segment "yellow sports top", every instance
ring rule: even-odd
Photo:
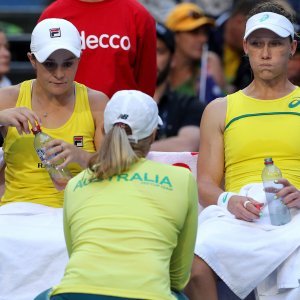
[[[68,293],[84,293],[138,299],[158,299],[163,300],[176,299],[171,293],[171,289],[181,291],[188,281],[193,257],[197,225],[197,187],[196,182],[191,172],[184,168],[167,165],[144,159],[140,159],[129,171],[106,180],[91,180],[90,171],[84,171],[69,181],[65,191],[64,212],[64,226],[67,247],[70,257],[64,276],[60,284],[54,288],[53,294]]]
[[[260,100],[246,96],[241,90],[231,95],[227,96],[227,111],[224,136],[225,166],[225,189],[228,191],[238,192],[241,187],[249,183],[257,182],[261,182],[261,173],[264,166],[264,158],[268,157],[272,157],[276,165],[281,169],[283,177],[286,178],[299,189],[300,187],[300,89],[298,86],[294,91],[284,97],[272,100]]]
[[[15,127],[8,127],[8,131],[3,145],[4,157],[6,163],[5,176],[5,192],[1,200],[1,204],[12,202],[31,202],[56,207],[62,207],[63,201],[63,191],[59,192],[55,188],[48,173],[40,161],[35,151],[33,143],[34,141],[34,134],[29,134],[19,135]],[[59,128],[51,129],[42,127],[42,131],[48,134],[54,138],[61,139],[69,143],[74,144],[83,149],[89,152],[95,152],[94,139],[95,127],[89,104],[87,92],[87,88],[83,85],[76,83],[76,98],[74,112],[66,123]],[[17,100],[16,107],[27,107],[31,110],[31,92],[32,80],[21,83],[20,92]],[[82,170],[78,164],[73,163],[68,166],[74,176]]]

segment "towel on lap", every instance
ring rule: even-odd
[[[274,226],[270,224],[267,206],[264,207],[263,211],[264,217],[255,222],[248,222],[237,219],[225,209],[215,205],[211,205],[203,210],[199,216],[198,225],[198,230],[195,253],[206,261],[217,274],[230,288],[236,295],[243,299],[254,289],[259,285],[259,293],[266,294],[276,294],[287,288],[295,288],[299,287],[300,271],[299,265],[300,261],[299,249],[300,245],[300,217],[299,210],[295,209],[292,210],[292,221],[286,225],[280,226]],[[252,184],[244,187],[241,191],[241,195],[246,195],[260,202],[265,202],[264,194],[262,184]],[[270,281],[270,278],[275,275],[276,280]]]
[[[0,207],[0,239],[1,243],[0,250],[0,260],[1,264],[0,271],[0,300],[8,300],[12,299],[23,300],[31,300],[39,293],[53,285],[58,284],[64,273],[64,269],[68,260],[68,256],[65,245],[62,218],[62,208],[53,208],[37,204],[29,203],[11,203]]]

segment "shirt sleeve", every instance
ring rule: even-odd
[[[136,64],[135,69],[135,76],[137,84],[139,90],[153,97],[155,91],[156,83],[156,75],[157,71],[156,58],[156,36],[155,21],[151,15],[147,14],[146,17],[148,17],[142,21],[145,22],[144,26],[137,24],[138,27],[143,27],[143,30],[139,34],[137,44]]]
[[[171,258],[170,269],[171,286],[172,290],[178,291],[182,291],[186,285],[189,279],[190,275],[191,268],[194,255],[194,250],[197,230],[198,210],[198,198],[197,185],[195,180],[192,174],[190,173],[188,183],[188,189],[187,200],[189,204],[187,213],[184,225],[178,238],[177,246],[174,250]]]

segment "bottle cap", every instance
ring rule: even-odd
[[[33,134],[37,134],[37,133],[41,132],[41,129],[39,124],[37,124],[36,127],[31,129],[31,130]]]
[[[273,164],[273,160],[270,156],[269,158],[265,158],[264,160],[264,164],[266,165]]]

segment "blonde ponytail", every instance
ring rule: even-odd
[[[135,163],[142,157],[145,157],[149,151],[152,141],[152,135],[135,143],[129,141],[128,137],[131,133],[131,130],[129,126],[124,124],[119,125],[117,124],[108,132],[104,138],[100,151],[96,154],[92,158],[89,163],[89,168],[94,174],[96,178],[106,179],[115,175],[121,174],[126,171]]]

